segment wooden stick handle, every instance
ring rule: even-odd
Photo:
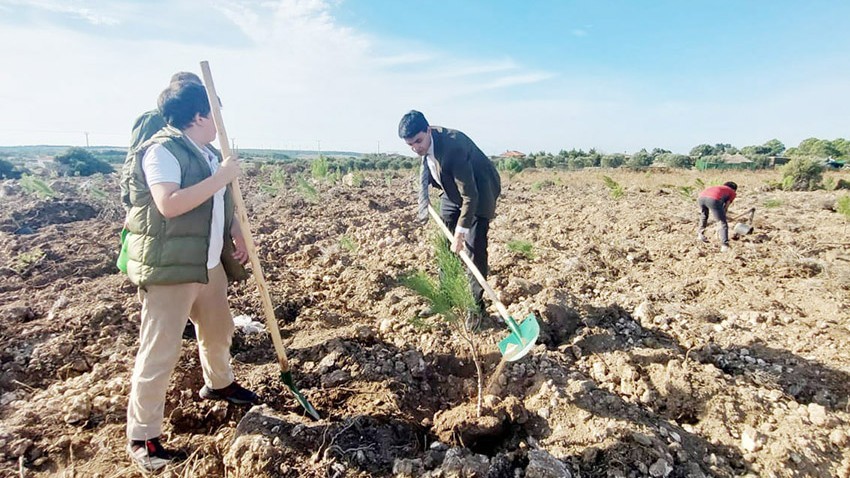
[[[732,221],[737,221],[744,217],[744,216],[749,215],[749,222],[751,223],[755,212],[755,208],[754,207],[740,214],[734,215],[731,219],[727,218],[727,221],[731,222]]]
[[[273,307],[250,228],[248,217],[238,180],[233,180],[232,185],[233,197],[235,205],[236,216],[239,221],[252,269],[255,281],[260,294],[265,317],[279,361],[281,372],[288,372],[290,369],[284,346],[283,345]],[[205,84],[222,154],[226,158],[232,155],[221,113],[219,98],[216,92],[208,61],[202,61],[200,64]]]
[[[499,299],[497,295],[487,282],[465,250],[461,250],[459,254],[461,258],[479,283],[491,299],[506,322],[510,321],[510,316],[506,308]],[[453,239],[453,235],[449,230],[438,213],[434,209],[429,203],[428,208],[430,214],[449,241],[451,246]]]

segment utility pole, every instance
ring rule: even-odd
[[[320,158],[321,156],[321,140],[317,140],[317,157]]]
[[[377,154],[380,154],[380,140],[378,140],[377,143]]]
[[[86,146],[88,149],[89,145],[89,132],[84,132],[84,133],[86,140]]]

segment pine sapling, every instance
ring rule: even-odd
[[[34,194],[40,198],[44,198],[53,197],[55,194],[54,190],[41,179],[32,175],[24,174],[20,180],[20,184],[23,189],[28,192]]]
[[[526,259],[533,260],[535,257],[534,251],[533,253],[534,246],[531,242],[522,240],[512,240],[507,243],[507,248],[512,251],[526,258]]]
[[[304,178],[300,176],[296,178],[296,187],[297,191],[301,194],[304,199],[311,203],[317,202],[319,198],[319,194],[315,187],[311,184]]]
[[[483,371],[478,348],[478,339],[474,331],[470,330],[465,319],[468,311],[476,309],[476,304],[469,287],[466,270],[458,256],[450,250],[448,241],[437,231],[434,237],[434,245],[436,264],[439,271],[438,277],[433,277],[420,270],[402,279],[402,284],[427,300],[432,311],[443,320],[453,333],[465,343],[471,355],[476,369],[477,381],[477,415],[481,417],[483,394]]]
[[[606,187],[611,191],[612,198],[619,199],[624,196],[625,193],[623,187],[609,176],[603,175],[602,178]]]
[[[850,221],[850,196],[844,195],[837,200],[837,206],[836,210],[844,216],[845,220],[844,229],[843,233],[846,233],[846,226],[848,221]]]

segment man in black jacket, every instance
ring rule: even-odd
[[[442,190],[440,214],[449,230],[455,232],[451,247],[453,251],[460,252],[465,245],[474,263],[484,277],[488,275],[488,234],[490,222],[495,216],[496,201],[501,191],[500,177],[493,164],[468,136],[459,131],[430,125],[421,112],[413,110],[403,116],[399,125],[399,135],[422,160],[421,187],[419,198],[419,218],[427,221],[428,189],[429,185]],[[470,273],[470,287],[480,310],[472,312],[479,318],[484,311],[483,289]]]

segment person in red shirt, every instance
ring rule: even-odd
[[[718,234],[721,241],[721,251],[725,251],[729,249],[728,238],[728,232],[727,213],[729,205],[736,199],[737,184],[731,181],[719,186],[712,186],[705,189],[699,194],[698,203],[700,210],[700,220],[698,232],[698,240],[708,243],[708,239],[703,235],[707,224],[709,209],[720,224],[720,228]]]

